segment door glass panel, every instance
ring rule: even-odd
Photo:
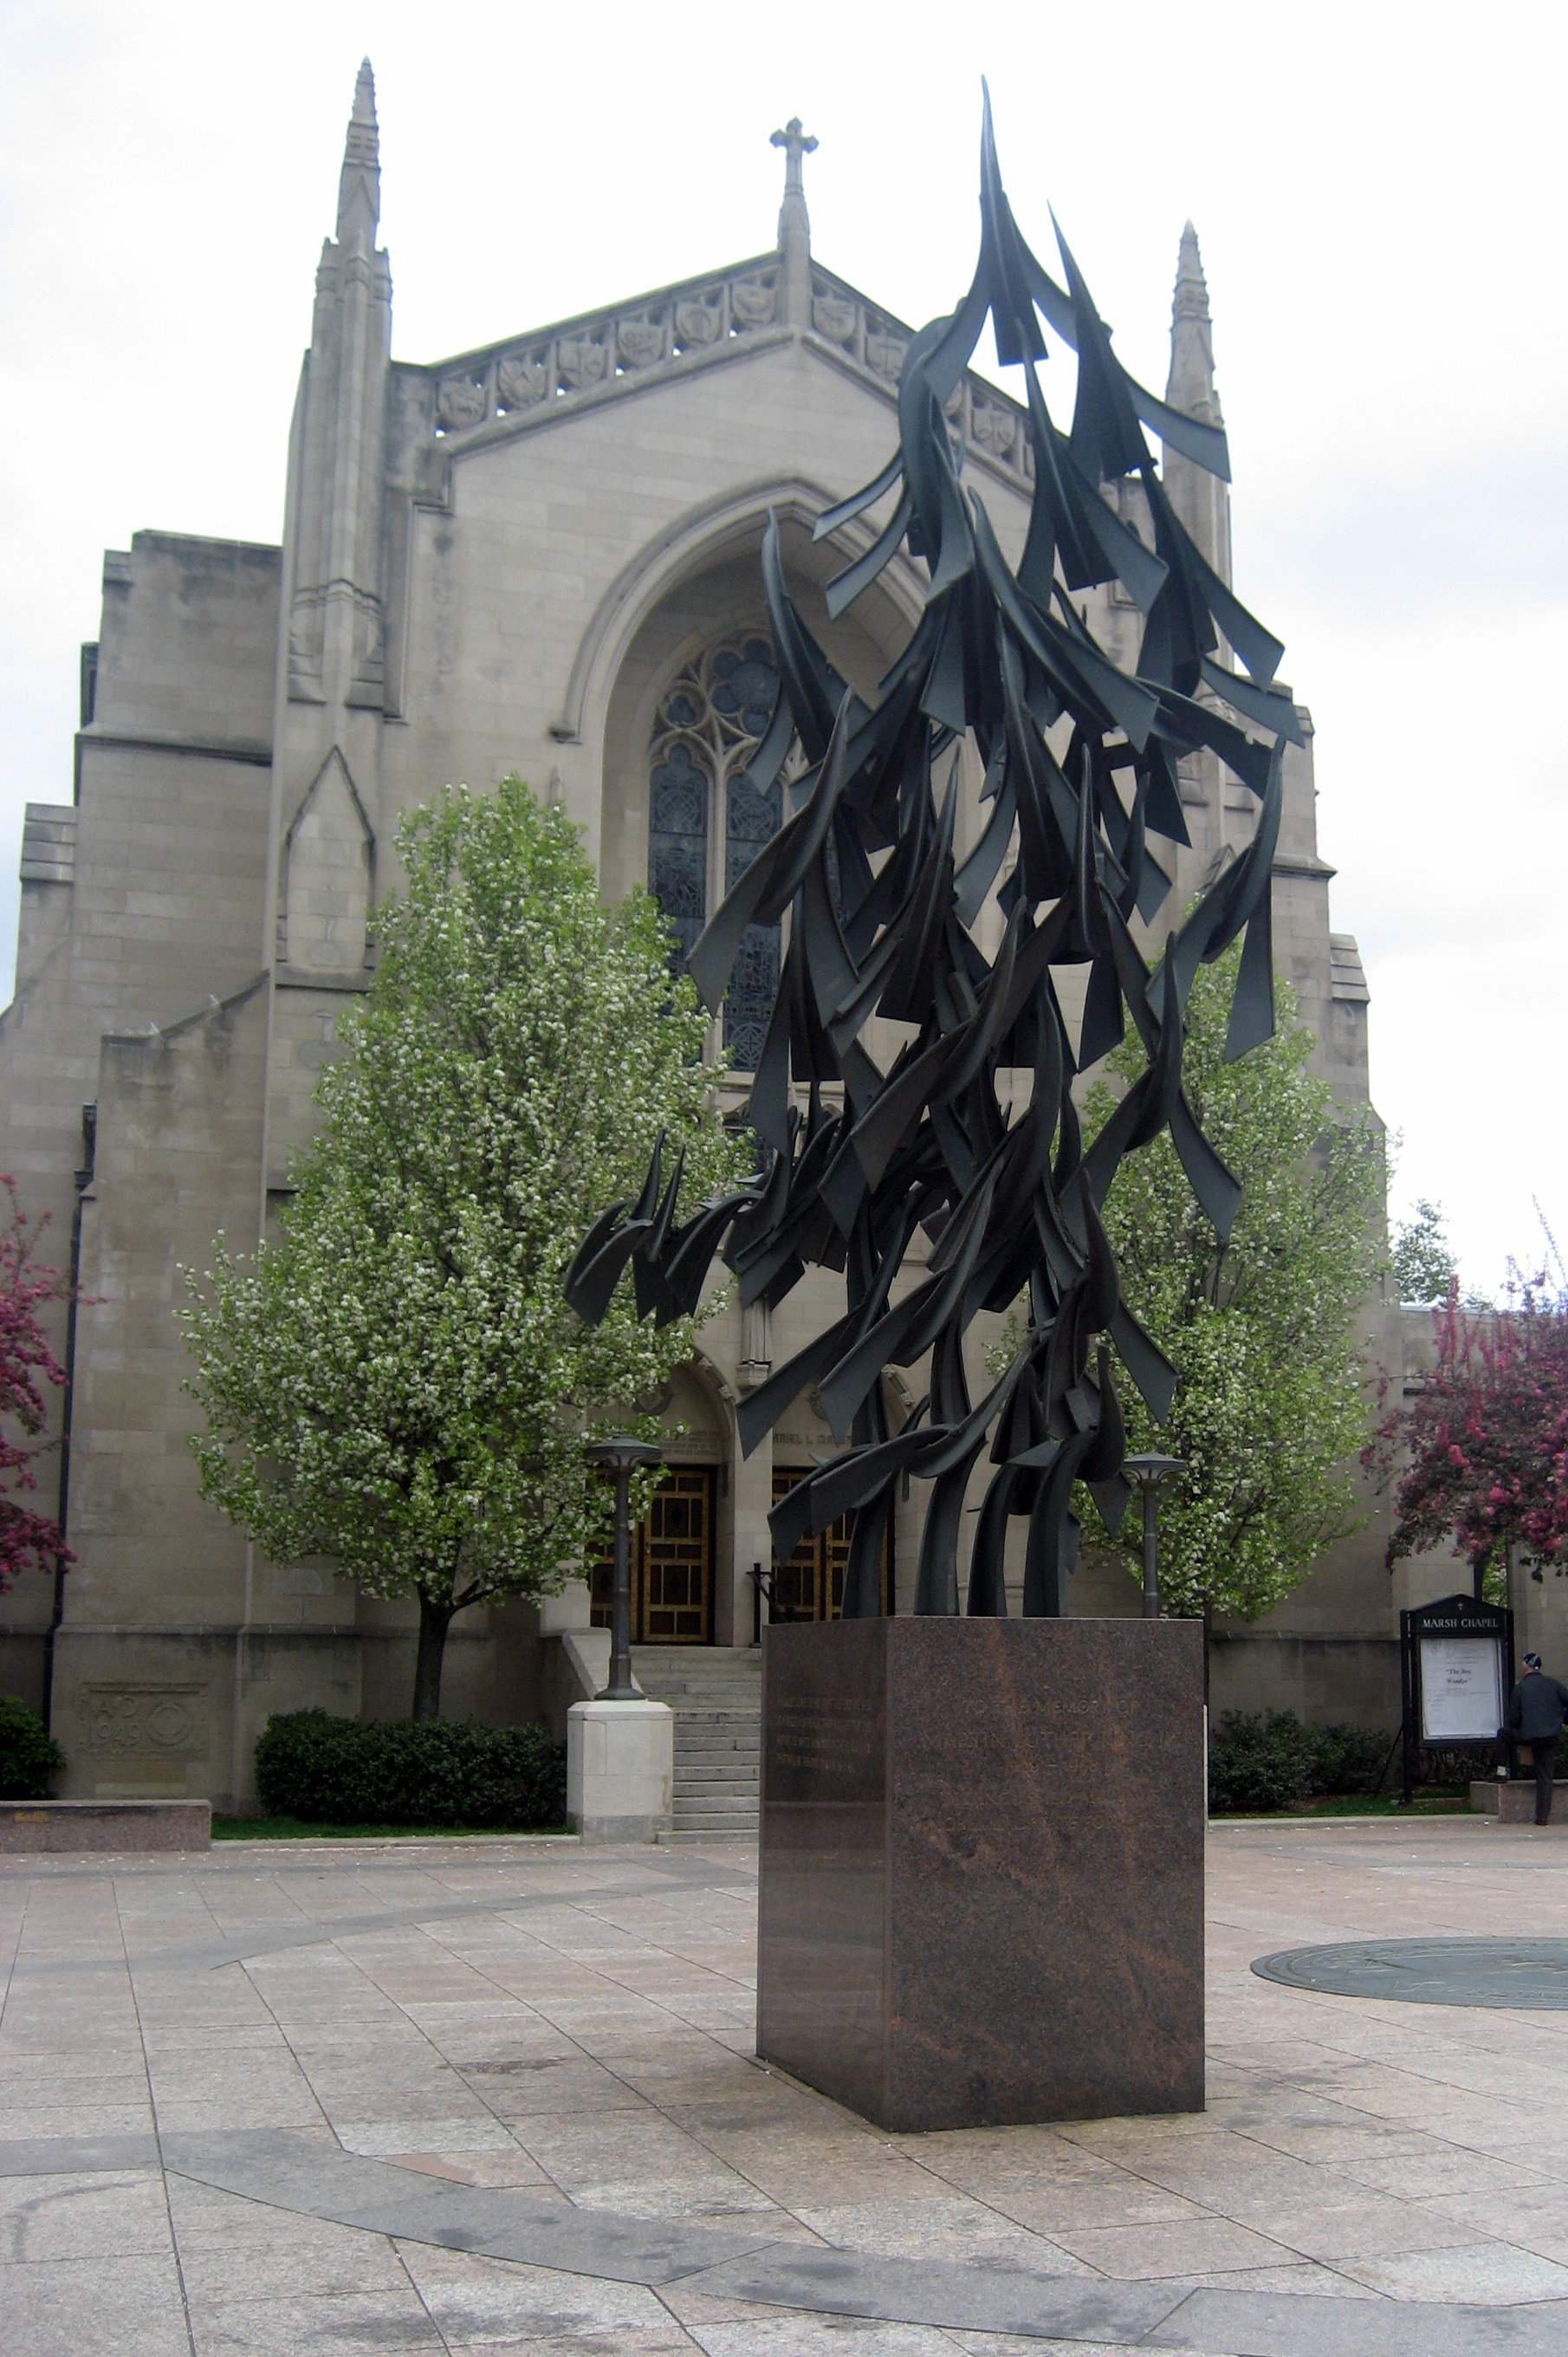
[[[851,1509],[820,1535],[804,1534],[787,1563],[774,1567],[774,1618],[783,1620],[834,1619],[841,1613],[850,1544],[854,1526],[854,1512]],[[804,1468],[775,1467],[773,1473],[773,1500],[776,1504],[807,1473]],[[885,1534],[882,1569],[883,1611],[892,1612],[892,1555],[888,1538]]]
[[[633,1642],[704,1643],[712,1641],[715,1476],[710,1469],[674,1469],[668,1472],[652,1501],[648,1516],[631,1531],[631,1631]],[[607,1628],[612,1624],[613,1535],[590,1575],[591,1625]]]
[[[822,1541],[808,1533],[801,1537],[788,1562],[774,1567],[772,1617],[781,1620],[813,1620],[822,1617],[821,1603]],[[776,1505],[802,1476],[801,1469],[775,1467],[772,1478],[773,1501]]]

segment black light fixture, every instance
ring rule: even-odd
[[[1122,1472],[1138,1483],[1142,1495],[1144,1546],[1143,1618],[1155,1620],[1160,1617],[1157,1564],[1157,1491],[1162,1481],[1185,1469],[1182,1460],[1155,1452],[1127,1456],[1122,1463]]]
[[[609,1682],[595,1699],[605,1701],[637,1701],[642,1699],[632,1680],[630,1659],[629,1521],[629,1488],[632,1472],[638,1467],[660,1462],[661,1452],[658,1447],[628,1435],[619,1435],[589,1445],[585,1452],[588,1462],[613,1470],[616,1478],[616,1511]]]

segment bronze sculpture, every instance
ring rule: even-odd
[[[987,94],[981,144],[981,256],[966,296],[913,339],[898,378],[898,449],[878,478],[818,520],[819,540],[897,494],[886,527],[828,588],[836,619],[905,545],[929,570],[924,615],[869,706],[840,678],[790,602],[771,522],[761,564],[781,692],[748,773],[760,792],[775,787],[797,742],[806,761],[784,823],[746,867],[684,962],[715,1015],[748,929],[789,919],[789,939],[747,1109],[767,1159],[754,1182],[676,1222],[680,1168],[666,1182],[656,1146],[640,1200],[613,1205],[582,1243],[564,1284],[572,1306],[596,1320],[629,1261],[639,1310],[664,1321],[693,1309],[715,1252],[736,1275],[743,1304],[781,1301],[811,1262],[845,1274],[846,1313],[741,1403],[737,1421],[746,1454],[810,1383],[844,1447],[773,1508],[777,1556],[854,1510],[843,1616],[880,1613],[883,1537],[904,1476],[931,1481],[913,1608],[920,1615],[960,1611],[959,1528],[973,1466],[988,1443],[994,1469],[975,1524],[964,1603],[969,1614],[1006,1613],[1002,1568],[1006,1519],[1028,1516],[1024,1614],[1056,1617],[1079,1542],[1071,1491],[1082,1480],[1113,1533],[1130,1498],[1112,1355],[1163,1421],[1177,1372],[1123,1299],[1100,1213],[1119,1163],[1167,1129],[1198,1200],[1221,1240],[1230,1233],[1240,1191],[1182,1092],[1183,1013],[1196,969],[1243,937],[1227,1049],[1239,1057],[1273,1029],[1270,877],[1280,822],[1283,745],[1302,740],[1294,702],[1273,685],[1283,648],[1206,562],[1169,505],[1144,431],[1228,480],[1224,431],[1171,409],[1127,376],[1058,227],[1059,285],[1019,235],[999,176]],[[1030,530],[1016,573],[1008,567],[945,414],[989,316],[1000,362],[1024,369],[1035,470]],[[1200,747],[1215,752],[1260,804],[1253,839],[1173,931],[1151,972],[1130,928],[1158,914],[1173,885],[1150,840],[1187,844],[1176,764]],[[1026,1291],[1030,1308],[1023,1347],[983,1400],[969,1395],[962,1338],[979,1310],[1003,1311]],[[1146,1062],[1095,1138],[1081,1139],[1071,1080],[1121,1040],[1130,1019]],[[1143,615],[1141,652],[1130,674],[1100,650],[1071,594],[1114,578]],[[976,748],[991,816],[969,857],[954,864],[958,749],[967,737]],[[1078,354],[1071,429],[1053,423],[1038,378],[1047,328]],[[896,1435],[889,1430],[880,1375],[931,1354],[930,1389]],[[1018,860],[998,899],[1006,931],[989,961],[972,931],[1017,833]],[[859,1037],[876,1013],[918,1028],[885,1075]],[[1090,969],[1076,1058],[1051,979],[1052,966]],[[1155,540],[1151,551],[1101,493],[1126,478],[1142,484]],[[925,1276],[895,1304],[891,1289],[918,1229],[932,1244]],[[1033,1073],[1026,1110],[1004,1119],[994,1083],[1000,1069]]]

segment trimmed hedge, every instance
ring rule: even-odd
[[[265,1813],[325,1824],[392,1824],[509,1829],[561,1824],[565,1808],[565,1752],[536,1724],[499,1729],[471,1721],[358,1721],[312,1709],[271,1717],[255,1749],[259,1797]]]
[[[1259,1813],[1288,1808],[1320,1794],[1372,1792],[1388,1755],[1387,1737],[1348,1726],[1305,1727],[1289,1711],[1273,1711],[1267,1716],[1226,1712],[1211,1742],[1209,1756],[1209,1807],[1213,1813]]]
[[[48,1800],[51,1777],[66,1769],[66,1756],[46,1729],[40,1716],[12,1696],[0,1696],[0,1800]]]

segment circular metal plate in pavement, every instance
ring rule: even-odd
[[[1568,1940],[1540,1938],[1434,1938],[1359,1942],[1288,1949],[1254,1961],[1251,1970],[1261,1977],[1312,1992],[1417,2003],[1504,2008],[1568,2010]]]

